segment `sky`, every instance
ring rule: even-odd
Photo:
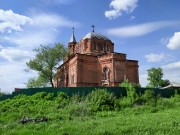
[[[180,83],[180,15],[179,0],[37,0],[20,0],[16,1],[8,0],[0,0],[0,90],[7,93],[11,93],[16,88],[25,88],[29,79],[37,76],[37,73],[33,71],[26,72],[27,70],[26,62],[34,58],[35,54],[32,49],[39,48],[40,44],[44,45],[56,43],[61,43],[67,46],[72,33],[72,27],[75,27],[75,36],[77,41],[79,41],[88,33],[92,31],[91,25],[95,25],[95,32],[100,33],[106,36],[114,42],[115,52],[123,53],[127,53],[127,59],[138,60],[139,62],[139,79],[142,86],[147,86],[147,69],[154,67],[162,67],[164,75],[163,79],[168,79],[172,82]]]

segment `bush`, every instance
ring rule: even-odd
[[[70,116],[77,116],[75,117],[80,116],[88,116],[92,114],[90,109],[88,105],[87,107],[87,104],[84,102],[82,102],[78,104],[72,104],[69,106],[69,110]]]
[[[122,97],[119,102],[120,102],[120,107],[123,108],[127,108],[132,106],[132,102],[130,98],[126,97]]]
[[[142,99],[147,102],[152,100],[153,98],[154,100],[154,92],[151,90],[146,90],[142,96]]]
[[[154,91],[150,90],[146,90],[142,96],[141,97],[142,101],[147,105],[156,106],[157,101],[158,99],[155,95]]]
[[[157,107],[160,111],[161,108],[161,110],[165,109],[169,109],[174,107],[175,105],[173,101],[167,98],[160,98],[157,102]]]
[[[180,101],[180,95],[179,95],[177,90],[175,90],[175,93],[173,97],[171,97],[171,101],[172,100],[177,103],[179,103]]]
[[[56,96],[55,100],[58,105],[58,108],[63,108],[67,106],[70,100],[69,96],[65,93],[63,92],[58,92],[57,94],[57,98]]]
[[[39,92],[33,95],[32,96],[33,99],[38,99],[36,100],[41,99],[42,99],[46,96],[47,96],[48,93],[46,92]]]
[[[0,97],[5,95],[5,93],[1,92],[1,89],[0,91]]]
[[[140,84],[131,83],[127,80],[126,80],[120,84],[120,87],[124,87],[129,89],[134,88],[140,88],[141,87]]]
[[[87,95],[85,101],[86,99],[87,104],[91,107],[91,109],[93,112],[107,110],[115,110],[115,105],[116,107],[115,102],[116,99],[114,95],[112,95],[114,94],[109,92],[105,89],[95,89],[95,90],[91,92],[91,93]]]
[[[49,100],[53,100],[54,98],[54,93],[48,93],[44,98],[44,99]]]
[[[121,87],[125,87],[127,92],[127,98],[129,98],[131,102],[131,106],[132,105],[138,102],[139,100],[139,96],[136,92],[136,88],[140,87],[140,85],[138,84],[131,83],[127,80],[126,80],[120,84]]]

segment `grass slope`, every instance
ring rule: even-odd
[[[94,93],[90,93],[87,97],[80,97],[77,95],[70,97],[62,93],[55,96],[49,93],[38,93],[32,96],[21,95],[11,99],[0,102],[0,134],[3,135],[129,135],[179,135],[180,131],[180,100],[179,96],[174,97],[167,99],[159,98],[156,104],[153,104],[153,100],[148,98],[151,102],[144,102],[140,105],[128,97],[117,99],[113,97],[111,93],[106,92],[103,90],[98,90]],[[49,118],[49,122],[44,122],[38,123],[32,122],[24,124],[19,123],[19,120],[24,116],[30,117],[34,118],[40,116],[45,116]]]

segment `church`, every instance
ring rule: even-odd
[[[54,82],[55,83],[55,87],[71,87],[94,86],[117,86],[125,80],[127,79],[130,82],[138,84],[139,83],[138,62],[137,60],[130,60],[126,59],[126,54],[114,52],[114,43],[107,37],[101,34],[94,31],[94,26],[92,26],[93,28],[92,32],[87,33],[79,42],[77,42],[75,36],[74,31],[74,27],[73,30],[72,35],[68,44],[68,47],[70,55],[64,58],[63,64],[57,68],[56,78]]]

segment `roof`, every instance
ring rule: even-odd
[[[180,88],[180,83],[170,83],[170,84],[162,88],[162,89],[171,88]]]
[[[69,43],[70,42],[76,43],[76,38],[75,40],[74,32],[71,36]]]
[[[101,34],[93,32],[89,32],[86,36],[83,37],[83,39],[91,39],[95,37],[96,38],[101,39],[108,40],[110,39],[105,36]]]

